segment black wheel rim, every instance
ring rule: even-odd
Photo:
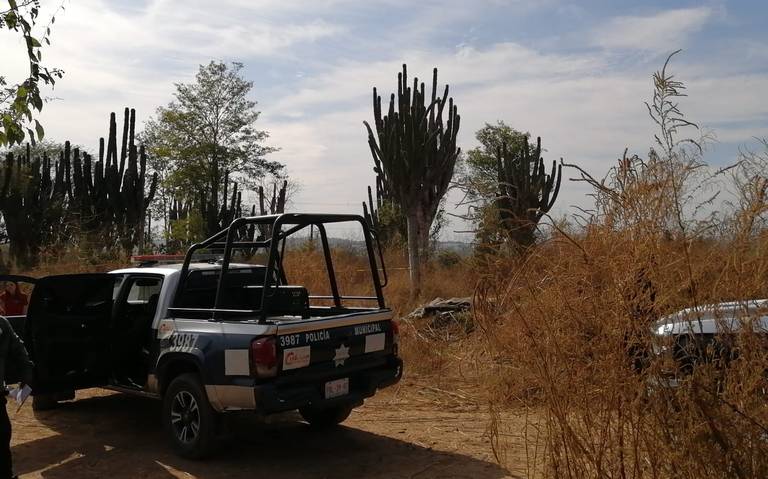
[[[174,398],[171,407],[171,424],[177,439],[181,442],[186,444],[193,443],[199,435],[200,427],[200,415],[197,402],[192,394],[187,391],[179,391]]]

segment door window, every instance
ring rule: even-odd
[[[137,334],[139,334],[139,330],[150,328],[155,316],[159,300],[162,283],[162,278],[158,277],[129,277],[123,281],[124,296],[118,309],[117,323],[123,327],[132,328],[137,329]]]
[[[159,297],[162,282],[160,278],[137,278],[132,281],[126,301],[130,304],[139,305],[148,305],[153,298],[155,296]]]

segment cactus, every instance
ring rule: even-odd
[[[73,211],[77,217],[80,230],[89,237],[98,236],[97,245],[118,246],[127,252],[142,246],[147,209],[154,196],[157,185],[157,173],[153,174],[147,187],[147,156],[143,146],[137,147],[135,143],[135,110],[125,108],[120,156],[118,161],[116,114],[111,112],[106,152],[104,148],[104,139],[100,138],[99,157],[95,164],[88,153],[81,154],[77,148],[72,151],[69,142],[65,143],[64,157],[68,160],[72,152],[72,175],[68,191]]]
[[[65,207],[67,166],[60,161],[52,164],[48,154],[32,159],[29,144],[23,156],[15,156],[11,153],[7,154],[5,163],[2,170],[2,186],[0,190],[0,212],[2,212],[9,243],[9,252],[12,259],[21,267],[29,267],[36,264],[41,248],[67,238],[69,233],[63,212]]]
[[[277,182],[272,183],[272,193],[271,200],[268,200],[265,196],[264,187],[260,186],[258,190],[259,200],[259,207],[260,215],[277,214],[284,213],[285,208],[287,184],[287,180],[284,180],[279,190],[277,188]]]
[[[259,186],[258,190],[259,202],[259,215],[280,214],[285,212],[285,208],[287,187],[287,180],[284,179],[278,191],[278,182],[273,182],[271,199],[266,197],[264,186]],[[272,234],[268,225],[259,225],[259,238],[263,239],[268,237]],[[255,231],[249,231],[250,238],[253,238]],[[254,205],[252,212],[253,217],[256,211],[256,205]]]
[[[373,106],[376,132],[365,122],[377,180],[385,197],[393,198],[406,217],[409,258],[413,294],[417,294],[420,287],[420,276],[422,257],[428,251],[430,227],[437,213],[442,199],[447,191],[460,150],[456,146],[456,138],[461,120],[452,98],[448,98],[449,88],[446,84],[442,97],[437,97],[437,68],[433,70],[431,100],[427,100],[424,83],[419,84],[416,77],[411,88],[408,83],[406,64],[402,71],[398,76],[398,90],[397,97],[392,93],[387,114],[382,116],[381,98],[377,93],[377,89],[373,88]],[[443,113],[447,113],[447,120],[443,123]]]
[[[362,203],[364,217],[379,241],[385,245],[392,245],[401,241],[407,237],[407,225],[401,210],[393,199],[386,196],[386,192],[383,189],[380,181],[377,181],[375,202],[373,196],[371,187],[367,187],[368,198],[367,202]]]
[[[168,211],[168,217],[169,221],[185,220],[188,216],[191,208],[190,202],[185,201],[174,198]]]
[[[497,152],[498,191],[495,203],[501,225],[513,245],[517,247],[526,248],[534,243],[534,234],[538,223],[544,214],[550,211],[559,193],[562,175],[562,165],[558,165],[553,161],[551,173],[547,174],[541,154],[541,138],[537,138],[536,148],[531,150],[526,136],[521,147],[516,150],[508,150],[505,143]]]
[[[135,145],[135,111],[125,108],[120,158],[117,149],[117,127],[114,112],[111,117],[106,152],[104,139],[100,138],[99,159],[94,162],[91,156],[66,142],[57,162],[52,163],[47,155],[31,159],[29,144],[25,156],[7,155],[2,174],[2,187],[0,191],[0,211],[5,219],[10,243],[11,256],[21,265],[34,265],[41,248],[63,241],[69,241],[77,235],[107,249],[117,246],[128,252],[141,245],[144,235],[147,209],[154,195],[157,184],[157,174],[153,175],[148,186],[146,167],[147,159],[145,149]]]
[[[242,216],[243,209],[242,204],[242,195],[236,182],[230,182],[229,173],[225,173],[223,193],[223,201],[217,206],[218,202],[213,199],[207,191],[201,191],[197,197],[196,201],[192,200],[186,206],[188,213],[192,208],[196,209],[201,218],[204,219],[204,227],[203,236],[211,235],[227,227],[236,218]],[[217,207],[215,215],[210,216],[213,207]],[[183,204],[183,202],[175,201],[179,204]],[[231,195],[229,194],[230,188],[231,184]]]
[[[368,202],[363,201],[362,205],[363,209],[363,215],[371,230],[381,241],[381,229],[379,219],[379,210],[381,206],[380,190],[379,190],[377,182],[377,188],[376,203],[374,203],[370,186],[367,187],[368,198]]]

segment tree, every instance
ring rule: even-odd
[[[523,133],[507,125],[501,120],[494,125],[486,123],[484,127],[476,132],[475,137],[481,146],[469,150],[464,157],[458,177],[457,185],[463,189],[470,199],[476,199],[484,203],[492,202],[498,190],[497,154],[504,144],[510,149],[517,149],[521,147],[525,139],[530,137],[530,133]]]
[[[481,144],[462,155],[455,184],[465,195],[459,205],[467,207],[467,213],[460,217],[473,225],[476,242],[483,248],[489,245],[497,245],[504,242],[504,238],[499,223],[495,204],[499,189],[497,154],[504,144],[511,149],[520,148],[526,138],[530,138],[530,133],[524,133],[509,126],[503,121],[498,121],[494,124],[487,123],[475,133],[475,138]]]
[[[437,96],[437,68],[433,70],[431,100],[427,101],[424,83],[419,84],[418,79],[414,78],[412,89],[408,83],[406,65],[403,65],[403,72],[398,74],[398,95],[391,95],[388,113],[382,117],[381,98],[373,87],[373,104],[376,133],[366,121],[368,140],[375,166],[374,170],[384,187],[392,193],[407,218],[407,239],[412,293],[415,297],[420,292],[421,280],[422,255],[429,247],[430,228],[440,207],[442,200],[448,189],[460,151],[456,146],[456,137],[459,129],[460,119],[457,108],[448,97],[449,88],[446,84],[442,98]],[[443,112],[447,113],[447,120],[443,122]]]
[[[161,172],[162,182],[160,196],[165,205],[163,214],[167,215],[172,201],[180,201],[190,207],[190,214],[198,214],[202,221],[204,233],[210,235],[220,230],[230,215],[228,191],[238,191],[230,183],[230,179],[241,184],[240,192],[246,189],[255,190],[262,178],[269,174],[280,176],[285,168],[281,163],[266,160],[266,156],[277,149],[262,144],[269,137],[267,132],[256,129],[255,124],[261,113],[255,109],[257,103],[248,99],[254,83],[243,79],[241,62],[229,65],[213,61],[206,65],[201,65],[193,83],[177,83],[173,101],[157,110],[156,117],[146,123],[143,138],[148,145],[153,158],[155,171]]]
[[[63,72],[58,69],[45,67],[42,61],[42,44],[50,45],[51,26],[55,21],[55,15],[52,16],[41,37],[33,32],[39,15],[40,4],[39,0],[8,0],[0,3],[0,32],[4,29],[20,34],[24,41],[29,67],[27,79],[15,84],[9,83],[8,79],[0,73],[0,136],[0,146],[21,144],[26,138],[33,142],[44,139],[44,128],[33,116],[33,111],[41,111],[44,104],[40,89],[41,84],[53,86],[56,80],[62,77]],[[33,122],[35,131],[26,126]]]
[[[540,138],[535,146],[528,143],[530,133],[523,133],[508,126],[501,120],[494,125],[488,124],[476,132],[476,138],[482,145],[469,151],[456,184],[466,194],[460,204],[468,206],[468,213],[462,217],[475,225],[476,240],[483,251],[489,246],[493,247],[506,243],[515,248],[525,248],[533,244],[536,227],[542,216],[551,209],[558,194],[561,181],[560,168],[553,163],[551,174],[547,174],[542,160]]]

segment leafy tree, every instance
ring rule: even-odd
[[[463,155],[455,184],[463,192],[464,197],[460,205],[467,207],[467,213],[461,217],[473,224],[477,244],[484,248],[490,245],[498,245],[504,241],[504,236],[499,224],[498,214],[495,205],[499,189],[498,180],[499,176],[497,156],[504,144],[509,149],[517,149],[523,146],[525,140],[531,136],[529,132],[524,133],[509,126],[500,120],[493,124],[488,123],[476,132],[475,137],[480,144]]]
[[[487,124],[475,134],[481,146],[469,151],[462,172],[459,176],[458,185],[466,193],[462,204],[469,206],[464,218],[474,223],[477,241],[482,251],[489,247],[506,243],[515,248],[526,248],[534,243],[536,227],[543,215],[551,209],[558,194],[561,180],[560,168],[553,164],[551,173],[547,174],[541,155],[540,139],[532,146],[527,142],[531,134],[518,131],[500,121],[495,125]]]
[[[163,213],[166,217],[171,200],[183,201],[201,217],[204,234],[212,234],[224,226],[228,198],[225,198],[229,179],[239,182],[242,189],[255,190],[261,179],[268,175],[281,176],[285,167],[277,162],[267,160],[266,156],[277,149],[263,145],[269,134],[254,127],[261,113],[255,109],[256,103],[249,98],[254,83],[242,77],[243,64],[239,63],[228,64],[213,61],[206,65],[201,65],[193,83],[175,83],[175,100],[157,110],[156,117],[146,123],[143,137],[150,150],[155,170],[159,172],[162,179],[160,198],[164,205]]]
[[[458,183],[472,199],[478,199],[485,203],[492,202],[498,191],[497,153],[505,144],[509,150],[521,148],[526,138],[530,138],[530,133],[523,133],[507,125],[501,120],[494,125],[486,123],[484,127],[477,131],[475,136],[480,146],[469,150],[463,159],[462,170],[458,175]]]
[[[51,26],[55,21],[55,14],[51,18],[41,37],[34,32],[38,19],[40,7],[39,0],[9,0],[0,3],[0,31],[5,29],[18,34],[23,38],[29,65],[28,76],[21,83],[12,84],[0,71],[0,146],[21,144],[26,138],[33,142],[44,139],[44,128],[33,116],[33,111],[41,111],[44,103],[40,88],[41,84],[53,86],[56,80],[62,77],[63,72],[58,69],[46,67],[42,61],[42,52],[43,44],[50,45]],[[34,122],[34,132],[28,125]]]

